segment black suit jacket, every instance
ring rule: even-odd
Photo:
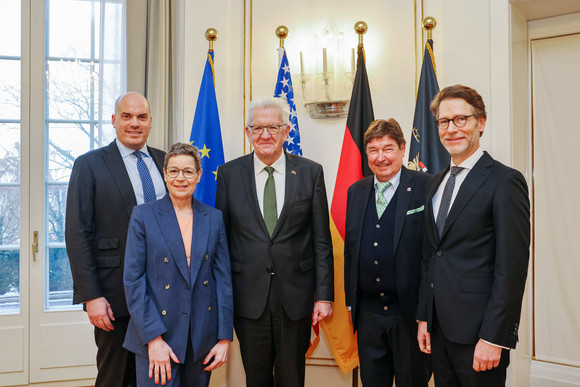
[[[420,298],[416,319],[428,322],[428,330],[431,331],[434,306],[436,310],[437,319],[444,334],[450,341],[473,346],[480,339],[509,348],[515,348],[528,264],[530,236],[529,203],[526,181],[521,173],[498,162],[485,152],[465,178],[451,207],[440,239],[437,232],[432,204],[432,198],[449,168],[445,169],[434,178],[427,197],[425,245]]]
[[[428,185],[432,177],[428,174],[409,170],[402,166],[398,194],[397,206],[395,210],[395,220],[393,242],[393,249],[396,271],[396,285],[400,303],[405,317],[409,320],[414,322],[418,299],[418,293],[421,276],[421,257],[423,233],[425,201]],[[360,246],[365,214],[369,199],[374,198],[374,176],[369,176],[354,183],[348,190],[345,235],[344,263],[345,267],[345,286],[346,304],[351,307],[354,329],[356,330],[357,289],[358,285]]]
[[[234,313],[242,317],[256,319],[260,317],[266,305],[271,278],[271,272],[275,273],[280,298],[286,314],[294,321],[312,314],[314,300],[334,301],[333,262],[332,245],[329,227],[329,215],[322,166],[303,157],[286,154],[285,201],[275,229],[270,238],[258,204],[255,181],[253,153],[236,159],[219,167],[217,179],[216,208],[222,210],[229,242],[234,296]]]
[[[123,274],[125,247],[128,227],[132,210],[136,203],[136,199],[127,170],[115,141],[107,146],[91,151],[77,158],[73,166],[69,183],[67,200],[65,240],[74,283],[73,303],[78,304],[104,296],[110,304],[115,317],[125,317],[129,315],[127,308],[123,286]],[[149,147],[148,150],[161,174],[165,152]]]

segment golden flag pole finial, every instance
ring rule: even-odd
[[[355,31],[359,36],[358,43],[359,41],[359,46],[363,47],[363,36],[367,31],[368,30],[368,26],[366,22],[362,21],[359,21],[355,23],[354,29]]]
[[[218,35],[218,31],[214,28],[208,28],[205,33],[205,36],[206,38],[209,42],[209,51],[213,51],[213,42],[218,39],[219,33]]]
[[[432,40],[432,31],[436,26],[437,23],[434,17],[428,16],[423,21],[423,25],[422,23],[423,28],[427,31],[427,38],[428,40]]]
[[[277,27],[276,31],[276,35],[280,40],[280,48],[284,48],[284,40],[288,35],[289,32],[287,27],[283,25],[281,25]]]

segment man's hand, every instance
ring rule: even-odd
[[[493,368],[498,367],[501,358],[502,348],[488,343],[480,339],[476,345],[474,352],[473,365],[473,369],[477,372],[489,370]]]
[[[111,307],[109,303],[105,297],[101,297],[85,302],[86,310],[91,324],[105,331],[111,331],[115,329],[111,321],[115,320]]]
[[[314,306],[312,314],[312,325],[316,325],[327,317],[331,315],[333,311],[331,302],[325,301],[317,301]]]
[[[418,327],[417,338],[420,350],[424,353],[431,354],[431,345],[430,334],[427,330],[427,321],[418,321]]]
[[[210,371],[214,370],[218,368],[227,361],[229,349],[230,341],[228,340],[219,340],[217,344],[211,349],[206,357],[203,362],[204,366],[206,364],[213,358],[213,360],[208,366],[204,368],[204,371]]]
[[[170,359],[179,364],[179,361],[169,345],[163,340],[161,336],[159,336],[148,343],[149,369],[149,379],[154,378],[155,384],[159,384],[160,380],[162,385],[166,385],[166,381],[170,381],[172,377]]]

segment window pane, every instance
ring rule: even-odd
[[[19,186],[10,186],[0,185],[0,248],[3,248],[7,246],[19,246],[20,242],[20,190]]]
[[[0,119],[4,120],[8,119],[15,120],[20,120],[20,59],[0,59],[0,109],[1,115]],[[7,40],[12,40],[10,39],[0,39],[0,41]],[[0,55],[4,54],[0,50]]]
[[[48,249],[48,281],[49,285],[48,294],[48,298],[46,301],[47,309],[73,309],[79,306],[72,306],[73,286],[72,277],[66,252],[66,248],[62,247],[52,247]]]
[[[9,56],[20,56],[21,48],[20,46],[21,42],[21,0],[2,0],[0,3],[0,37],[5,37],[0,40],[0,55]]]
[[[47,185],[47,201],[48,231],[47,229],[48,237],[47,244],[54,243],[65,243],[64,235],[65,227],[65,218],[67,187],[67,185]]]
[[[16,123],[0,123],[0,139],[3,139],[0,143],[0,184],[5,183],[20,183],[20,124]]]
[[[53,124],[49,124],[49,133],[48,137],[49,141],[48,147],[48,171],[47,182],[68,182],[73,164],[75,159],[80,155],[91,150],[91,137],[94,142],[94,134],[89,123],[63,123]]]
[[[0,270],[0,314],[17,313],[20,311],[20,283],[19,279],[20,275],[19,268],[19,252],[18,248],[13,250],[0,250],[0,266],[3,270]]]
[[[72,60],[62,60],[58,61],[47,61],[48,112],[48,116],[50,120],[89,120],[92,115],[91,109],[94,103],[92,89],[92,80],[91,63],[83,62]]]
[[[67,57],[90,58],[94,48],[91,43],[93,23],[93,8],[98,6],[99,1],[59,0],[47,0],[48,6],[47,34],[49,35],[50,39],[47,46],[49,57]]]

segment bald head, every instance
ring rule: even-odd
[[[145,145],[151,129],[152,122],[152,118],[150,114],[150,107],[146,98],[138,92],[128,92],[118,98],[115,104],[115,114],[112,115],[112,123],[116,130],[117,139],[124,145],[129,148],[135,150],[139,150]]]

